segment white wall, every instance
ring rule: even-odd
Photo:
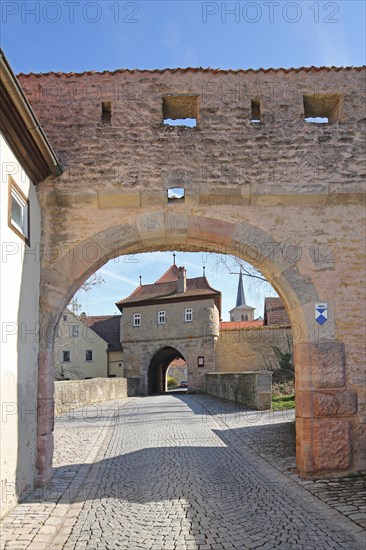
[[[0,200],[0,234],[1,256],[0,285],[0,324],[2,333],[1,344],[1,469],[1,516],[15,505],[20,495],[33,486],[36,474],[37,390],[38,353],[39,289],[40,269],[39,254],[40,232],[40,209],[35,186],[30,181],[4,139],[0,134],[1,181]],[[8,173],[12,176],[18,186],[30,200],[30,248],[8,225]]]

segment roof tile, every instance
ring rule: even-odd
[[[105,316],[86,316],[82,315],[78,318],[99,336],[108,343],[108,349],[117,351],[122,349],[122,345],[120,341],[120,325],[121,315]]]
[[[230,321],[228,322],[224,321],[220,322],[220,330],[230,330],[237,329],[235,330],[254,328],[261,326],[263,326],[263,320],[254,320],[252,321]]]
[[[366,66],[324,66],[318,67],[314,66],[306,67],[302,67],[295,68],[285,68],[231,69],[222,69],[218,68],[214,69],[209,67],[205,68],[201,67],[172,68],[156,69],[122,69],[98,71],[93,70],[81,72],[54,72],[50,71],[45,73],[19,73],[17,77],[30,77],[34,76],[38,78],[45,76],[68,77],[77,77],[99,75],[114,75],[122,73],[148,73],[152,74],[175,73],[195,73],[199,72],[216,74],[220,73],[225,74],[270,73],[277,73],[282,72],[286,74],[290,73],[330,71],[354,70],[359,72],[366,68]]]

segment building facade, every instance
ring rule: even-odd
[[[0,51],[0,93],[2,106],[0,120],[1,195],[0,202],[1,287],[0,294],[0,315],[2,331],[1,354],[1,481],[1,515],[5,514],[34,484],[36,477],[37,447],[36,449],[39,337],[41,211],[37,193],[37,185],[48,176],[57,175],[60,171],[56,157],[2,51]],[[38,424],[38,433],[43,428]]]
[[[120,315],[112,316],[87,316],[83,314],[77,316],[66,309],[59,323],[58,334],[55,343],[55,380],[87,379],[101,377],[121,377],[123,373],[123,367],[122,346],[120,340]]]
[[[211,287],[205,276],[190,279],[186,278],[186,269],[173,264],[155,284],[141,285],[129,296],[116,304],[122,313],[121,338],[123,344],[124,366],[124,374],[130,381],[129,387],[145,396],[165,390],[166,371],[173,360],[179,358],[184,360],[187,365],[190,392],[203,390],[205,373],[215,371],[215,346],[219,333],[219,323],[221,312],[221,293]]]

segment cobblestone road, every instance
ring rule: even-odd
[[[54,485],[47,495],[31,496],[7,517],[4,523],[4,549],[53,550],[96,549],[150,550],[311,549],[362,549],[365,541],[360,527],[318,499],[292,477],[283,473],[293,458],[293,450],[284,442],[283,451],[279,453],[277,426],[289,426],[287,414],[244,412],[208,396],[165,395],[131,400],[119,410],[118,403],[108,403],[108,409],[96,408],[93,415],[77,414],[72,420],[65,414],[58,422],[56,433],[56,476]],[[269,460],[265,460],[258,451],[262,437],[267,440]],[[269,423],[271,436],[262,436]]]

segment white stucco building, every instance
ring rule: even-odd
[[[122,345],[120,341],[120,333],[121,315],[103,316],[87,316],[83,314],[77,316],[69,310],[65,310],[59,324],[57,337],[55,341],[55,380],[64,380],[87,379],[101,377],[121,377],[123,373],[123,364]]]
[[[48,176],[60,173],[58,162],[27,100],[2,51],[0,49],[0,90],[2,107],[0,121],[1,192],[0,199],[0,233],[1,265],[0,288],[1,354],[1,450],[1,470],[1,516],[11,509],[26,491],[34,486],[36,475],[37,391],[38,356],[39,350],[39,295],[41,223],[40,208],[37,196],[37,184]]]

